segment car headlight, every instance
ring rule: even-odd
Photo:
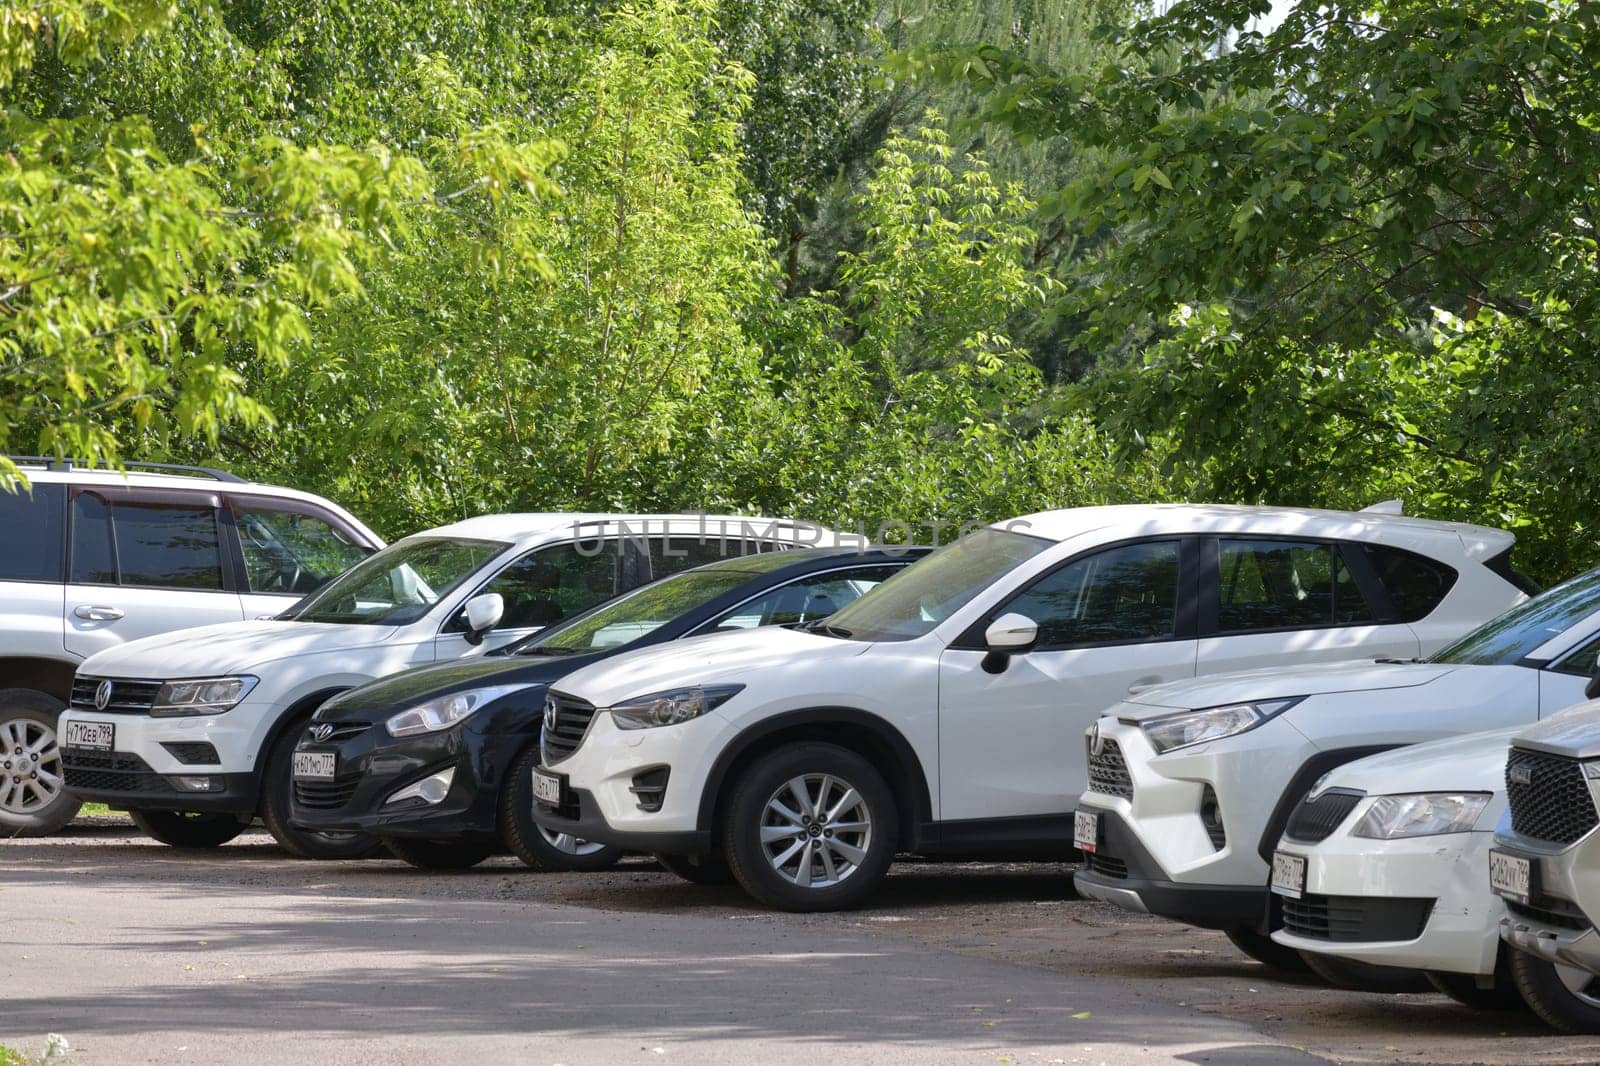
[[[489,702],[533,686],[526,684],[513,684],[487,687],[456,692],[427,701],[402,711],[389,718],[385,724],[386,731],[393,737],[400,738],[445,730],[465,719]]]
[[[1376,839],[1393,839],[1470,832],[1491,798],[1491,793],[1422,793],[1384,796],[1377,799],[1351,831],[1351,836]]]
[[[1177,713],[1147,720],[1141,723],[1144,732],[1158,754],[1199,743],[1239,734],[1254,728],[1302,701],[1303,695],[1289,698],[1232,704]]]
[[[222,714],[238,704],[256,686],[258,679],[252,676],[207,678],[165,682],[159,689],[150,709],[151,716],[184,716]]]
[[[618,728],[627,730],[651,728],[676,724],[694,719],[708,713],[742,690],[744,685],[699,686],[651,694],[622,702],[607,708]]]

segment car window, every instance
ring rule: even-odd
[[[1180,545],[1173,540],[1122,545],[1079,558],[1041,577],[1004,607],[1004,613],[1019,613],[1033,620],[1039,626],[1039,648],[1163,639],[1176,633]]]
[[[101,497],[90,493],[81,493],[74,498],[73,507],[71,559],[71,582],[86,584],[115,584],[118,577],[112,537],[110,504]]]
[[[1217,629],[1221,634],[1373,622],[1374,617],[1341,554],[1329,543],[1222,538],[1218,542],[1218,580]]]
[[[62,582],[65,509],[63,488],[59,485],[35,484],[31,492],[19,489],[16,493],[0,492],[0,580],[54,582]]]
[[[244,505],[235,500],[233,507],[250,592],[259,593],[303,595],[313,591],[367,556],[370,552],[320,517],[292,510]]]
[[[479,594],[498,593],[505,599],[505,611],[496,629],[507,630],[547,626],[580,613],[612,597],[629,584],[622,579],[620,542],[614,538],[552,545],[533,551],[507,566],[481,589]],[[457,620],[451,628],[459,628]]]
[[[833,572],[808,576],[772,590],[724,614],[706,628],[710,630],[750,629],[768,625],[786,625],[815,621],[829,616],[900,570],[900,565],[855,568],[847,573]]]
[[[427,537],[404,540],[379,551],[294,606],[285,616],[300,621],[339,624],[403,625],[420,620],[430,608],[508,547],[504,542],[461,538]]]
[[[758,541],[707,535],[703,538],[696,536],[653,537],[649,539],[649,551],[652,575],[657,578],[724,559],[776,550],[772,544]]]
[[[1573,578],[1495,617],[1435,654],[1429,661],[1463,665],[1504,665],[1518,662],[1528,654],[1588,617],[1600,608],[1600,568]]]
[[[1549,668],[1555,671],[1576,676],[1592,677],[1600,666],[1600,634],[1597,634]]]
[[[621,647],[649,635],[662,626],[750,581],[751,574],[730,570],[702,569],[682,573],[644,586],[514,645],[512,649],[516,654],[545,655],[584,652]]]
[[[1406,550],[1382,545],[1365,545],[1367,557],[1399,615],[1399,621],[1410,622],[1421,620],[1434,610],[1454,585],[1458,577],[1457,571],[1446,564]]]
[[[223,589],[220,538],[214,506],[126,501],[111,503],[93,493],[82,493],[74,501],[72,577],[75,582],[159,588],[218,590]]]

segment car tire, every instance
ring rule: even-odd
[[[1278,944],[1267,935],[1250,928],[1241,927],[1225,930],[1225,934],[1230,942],[1242,953],[1266,966],[1288,973],[1307,973],[1309,969],[1304,958],[1294,949]]]
[[[1528,1009],[1509,972],[1509,967],[1502,964],[1497,969],[1493,985],[1488,988],[1479,987],[1475,975],[1426,970],[1425,975],[1435,990],[1464,1006],[1477,1011],[1522,1011]]]
[[[779,748],[759,758],[735,784],[725,808],[729,813],[723,828],[722,852],[736,880],[750,895],[767,906],[793,912],[816,912],[857,907],[884,880],[897,848],[898,810],[886,780],[868,760],[851,750],[820,742],[800,742]],[[826,883],[815,884],[819,872]]]
[[[292,755],[300,733],[298,728],[291,727],[284,732],[273,745],[267,758],[262,787],[261,817],[269,832],[282,848],[297,858],[317,860],[344,860],[369,858],[383,849],[382,841],[368,834],[352,832],[324,832],[300,829],[289,822],[292,785]]]
[[[497,849],[491,845],[459,841],[441,841],[407,838],[388,838],[383,841],[390,853],[414,867],[428,871],[459,871],[475,867],[493,855]]]
[[[732,884],[735,879],[727,863],[719,854],[690,855],[677,855],[658,853],[654,855],[656,861],[671,873],[684,880],[697,885],[716,886]]]
[[[5,747],[0,753],[0,836],[47,836],[66,826],[77,815],[82,803],[65,792],[61,752],[57,734],[58,718],[66,704],[47,694],[29,688],[0,689],[0,741]]]
[[[1563,1033],[1581,1035],[1600,1033],[1600,977],[1569,967],[1560,966],[1525,952],[1511,951],[1510,967],[1515,986],[1530,1009],[1549,1026]]]
[[[625,854],[623,849],[552,832],[539,826],[532,817],[535,802],[533,790],[533,772],[540,764],[540,752],[536,745],[525,750],[515,763],[501,797],[501,837],[506,847],[529,868],[549,872],[596,872],[614,867]]]
[[[200,850],[217,848],[231,841],[248,829],[252,821],[249,817],[217,812],[141,811],[133,810],[128,813],[135,825],[149,837],[174,848]]]
[[[1395,994],[1431,991],[1433,987],[1422,972],[1413,969],[1373,964],[1320,953],[1301,951],[1301,955],[1310,971],[1334,988],[1376,994]]]

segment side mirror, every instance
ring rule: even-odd
[[[1600,664],[1597,664],[1596,670],[1588,682],[1585,689],[1585,699],[1593,699],[1600,698]]]
[[[474,597],[466,603],[463,613],[467,629],[465,636],[469,644],[476,646],[482,644],[486,634],[500,621],[504,613],[504,597],[497,593],[489,593]]]
[[[988,652],[981,664],[986,672],[997,674],[1002,672],[1008,667],[1010,655],[1025,652],[1038,641],[1038,626],[1035,621],[1018,613],[1008,613],[998,618],[986,628],[984,638]]]

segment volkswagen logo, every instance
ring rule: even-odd
[[[105,710],[111,699],[113,688],[111,680],[104,680],[96,688],[94,699],[94,705],[97,710]]]
[[[1531,767],[1523,766],[1515,766],[1508,769],[1507,776],[1510,783],[1524,786],[1531,785],[1532,777]]]
[[[545,705],[543,721],[545,730],[553,731],[556,725],[557,717],[557,708],[554,700],[547,697]]]
[[[310,731],[311,738],[315,741],[320,742],[328,740],[333,734],[335,730],[334,726],[330,724],[319,724],[312,727]]]

